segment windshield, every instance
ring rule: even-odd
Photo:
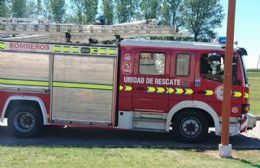
[[[242,55],[242,60],[243,72],[245,80],[244,78],[245,81],[246,86],[248,83],[248,79],[246,70],[244,57]]]

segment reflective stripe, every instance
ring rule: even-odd
[[[233,96],[233,97],[238,98],[240,98],[242,95],[242,93],[238,91],[234,91]]]
[[[176,90],[175,94],[178,95],[180,95],[185,91],[181,88],[177,88],[174,90]]]
[[[154,87],[148,87],[147,90],[148,88],[147,92],[150,93],[154,93],[156,90],[156,88]]]
[[[192,89],[185,89],[185,95],[192,95],[194,92]]]
[[[39,43],[19,42],[6,42],[0,41],[0,50],[6,51],[17,52],[30,52],[30,51],[34,53],[46,53],[51,54],[55,53],[68,54],[76,54],[85,55],[106,56],[110,56],[112,57],[117,56],[118,47],[117,49],[116,46],[98,46],[78,45],[72,45],[68,44],[64,45],[56,43],[57,44]],[[14,44],[18,46],[19,47],[13,48],[9,48],[9,46]],[[33,47],[35,46],[41,46],[39,47]]]
[[[166,90],[162,87],[157,87],[157,93],[164,93],[165,91]]]
[[[103,55],[106,54],[106,48],[100,48],[98,51],[98,53]]]
[[[92,89],[103,90],[111,90],[113,89],[113,85],[96,84],[78,83],[60,82],[53,82],[53,87],[57,87],[72,88]],[[49,86],[49,82],[45,81],[41,81],[25,80],[7,79],[0,79],[0,84],[9,85],[13,85],[30,86],[47,87]]]
[[[214,91],[210,90],[205,90],[205,95],[208,96],[212,96],[214,93]]]
[[[71,88],[75,88],[90,89],[106,90],[112,90],[113,88],[113,86],[111,85],[94,84],[79,83],[75,83],[59,82],[53,82],[53,87]]]
[[[53,52],[55,53],[62,52],[60,50],[61,46],[54,46],[53,48]]]
[[[73,52],[71,53],[80,53],[80,51],[79,47],[72,47],[71,51]]]
[[[111,47],[108,51],[108,54],[111,55],[117,55],[117,49],[113,49]]]
[[[172,88],[167,88],[167,92],[165,93],[169,94],[173,94],[175,90]]]
[[[38,86],[47,87],[49,86],[49,82],[45,81],[37,81],[27,80],[23,80],[7,79],[0,79],[0,84],[11,85],[17,85],[32,86]]]
[[[90,54],[97,54],[98,52],[98,48],[90,48]]]
[[[132,91],[132,86],[125,86],[125,91]]]
[[[132,86],[127,86],[129,85],[124,86],[120,85],[119,89],[120,91],[131,92],[133,90]]]
[[[0,42],[0,49],[5,49],[6,48],[6,44],[2,42]]]
[[[65,53],[70,53],[70,46],[65,46],[62,48],[62,52]]]
[[[147,87],[147,93],[155,93],[160,94],[162,93],[171,94],[175,93],[177,95],[184,95],[188,96],[193,94],[194,92],[193,90],[189,88],[185,89],[181,88],[172,88],[156,87]]]
[[[249,98],[249,94],[247,93],[245,93],[244,96],[244,98],[248,99]]]

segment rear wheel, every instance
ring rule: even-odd
[[[12,108],[9,114],[8,121],[8,126],[11,132],[17,137],[23,137],[21,138],[31,137],[37,135],[42,127],[42,120],[39,112],[36,108],[28,106],[19,106]]]
[[[199,111],[190,109],[191,110],[184,110],[179,113],[173,120],[172,124],[173,128],[173,134],[179,139],[188,142],[197,142],[204,139],[208,132],[208,122],[205,116]]]

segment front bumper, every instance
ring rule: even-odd
[[[257,119],[256,116],[250,113],[247,113],[247,129],[254,129],[252,128],[256,127],[256,123]]]

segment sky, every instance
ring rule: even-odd
[[[238,47],[242,47],[246,49],[248,51],[248,55],[245,59],[246,67],[249,68],[257,68],[257,63],[259,58],[260,52],[260,0],[237,0],[236,9],[236,14],[235,35],[235,41],[238,41]],[[227,22],[228,4],[228,0],[221,0],[222,6],[223,4],[225,15],[226,13],[225,18],[222,23],[222,27],[218,29],[217,30],[218,35],[222,36],[226,36]]]

